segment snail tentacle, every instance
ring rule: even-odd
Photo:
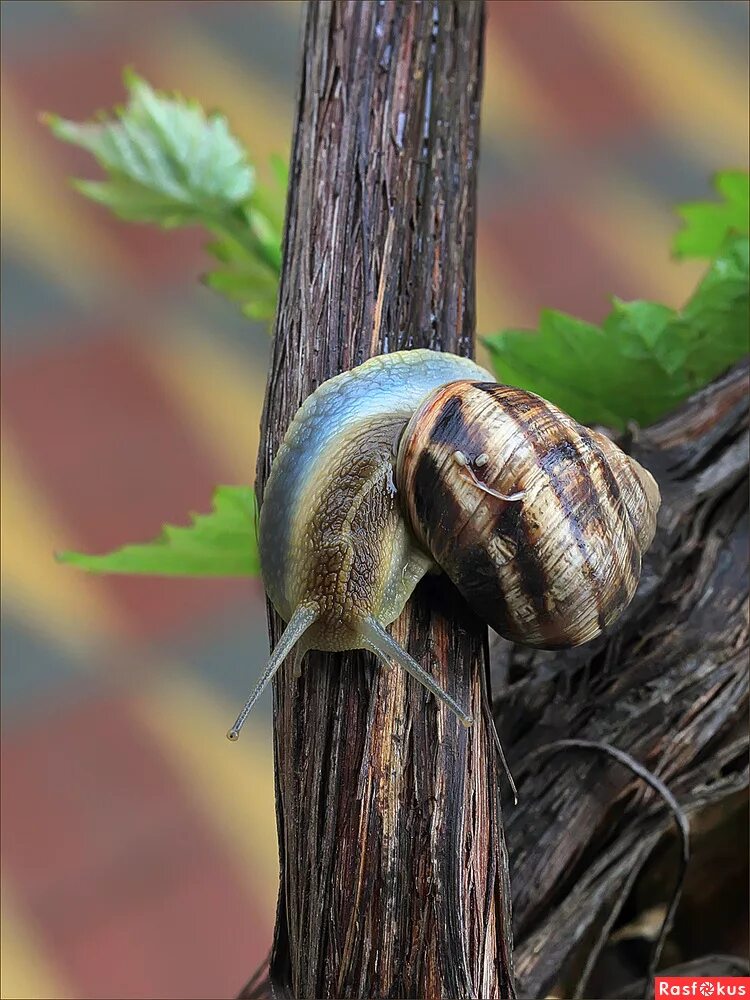
[[[319,616],[318,608],[312,604],[302,604],[295,611],[280,638],[270,657],[267,667],[237,718],[227,734],[229,740],[234,742],[238,739],[240,731],[256,702],[287,656],[302,638],[306,632]]]
[[[473,724],[473,718],[435,681],[433,677],[418,664],[396,641],[375,618],[371,617],[364,620],[360,627],[363,643],[367,649],[389,666],[394,661],[400,665],[431,693],[441,701],[456,715],[463,726],[468,727]]]

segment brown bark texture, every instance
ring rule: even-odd
[[[478,721],[465,730],[400,670],[384,668],[363,652],[332,655],[308,653],[298,682],[288,661],[274,682],[275,750],[281,883],[269,980],[243,993],[303,997],[513,997],[508,875],[497,788],[499,784],[490,713],[483,709],[481,672],[489,670],[486,632],[467,609],[454,603],[442,582],[422,589],[393,627],[394,635]],[[474,341],[476,191],[484,11],[481,1],[325,3],[308,4],[290,178],[282,280],[261,439],[257,482],[260,500],[273,457],[299,404],[324,380],[377,354],[417,346],[471,355]],[[271,639],[277,642],[282,622],[270,611]]]
[[[519,997],[544,997],[551,988],[563,986],[562,996],[632,996],[628,981],[643,976],[650,946],[680,869],[674,822],[663,801],[614,759],[585,749],[541,754],[539,748],[561,739],[601,740],[629,753],[667,784],[690,821],[691,854],[683,896],[663,957],[666,964],[693,962],[693,968],[747,968],[748,606],[748,368],[745,362],[701,392],[671,416],[641,432],[625,447],[656,476],[663,498],[654,545],[647,555],[636,599],[609,636],[567,652],[542,653],[498,641],[493,645],[494,712],[503,745],[519,788],[519,805],[506,811],[506,834],[510,856]]]

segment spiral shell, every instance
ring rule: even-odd
[[[400,442],[396,476],[401,499],[417,539],[450,577],[477,614],[503,636],[535,647],[558,648],[582,644],[604,631],[631,601],[640,577],[642,555],[653,539],[660,496],[653,477],[607,438],[580,425],[561,410],[533,393],[499,384],[462,381],[449,384],[430,394],[411,418]]]

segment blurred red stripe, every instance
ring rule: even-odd
[[[96,112],[122,102],[123,94],[122,71],[127,65],[139,66],[139,52],[144,46],[137,43],[137,36],[129,37],[127,30],[114,35],[103,35],[95,40],[89,36],[93,29],[105,27],[94,22],[83,22],[77,43],[72,37],[61,45],[48,44],[23,52],[23,58],[15,58],[10,51],[5,66],[9,81],[31,111],[52,111],[64,117],[79,120],[93,117]],[[55,106],[48,106],[52,96]]]
[[[148,736],[137,725],[122,702],[81,703],[62,714],[36,720],[3,736],[3,869],[64,975],[82,998],[194,998],[234,996],[268,951],[271,931],[252,902],[241,890],[234,870]]]
[[[577,218],[575,204],[533,193],[527,198],[509,202],[487,219],[483,229],[484,242],[498,268],[524,299],[534,303],[535,316],[542,307],[564,310],[591,322],[600,322],[610,309],[610,297],[615,294],[625,298],[634,298],[638,293],[629,278],[622,277],[621,262],[611,259]]]
[[[156,536],[165,522],[185,524],[189,510],[209,511],[213,486],[227,478],[215,456],[206,454],[177,412],[150,368],[135,331],[125,330],[100,334],[49,348],[42,353],[6,358],[3,368],[3,411],[10,432],[18,445],[30,474],[83,551],[104,552],[128,542],[148,541]],[[187,625],[202,616],[211,617],[223,604],[255,599],[252,584],[245,581],[101,577],[101,583],[121,606],[137,634],[158,634]],[[65,574],[78,571],[60,566],[60,586],[65,586]],[[158,337],[158,330],[141,334]]]
[[[620,137],[649,120],[648,111],[628,88],[611,59],[582,34],[574,18],[558,0],[494,0],[488,6],[488,42],[501,33],[549,107],[549,132],[562,131],[577,139],[600,139],[610,136]]]

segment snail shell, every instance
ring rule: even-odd
[[[589,641],[608,627],[632,600],[640,577],[642,556],[654,537],[660,491],[650,474],[604,436],[587,429],[552,404],[530,392],[504,385],[463,381],[447,385],[429,396],[413,415],[400,445],[396,477],[416,538],[446,572],[479,616],[504,637],[529,645],[550,648],[573,646]]]

